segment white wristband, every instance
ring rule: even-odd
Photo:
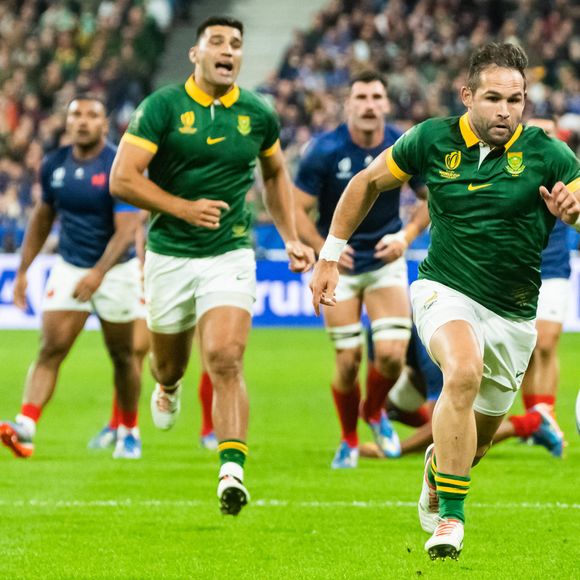
[[[331,234],[329,234],[319,254],[319,259],[322,260],[338,262],[341,255],[345,248],[347,244],[347,240],[340,239],[336,237]]]

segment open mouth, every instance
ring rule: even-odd
[[[216,69],[219,70],[228,72],[232,72],[233,68],[233,64],[229,62],[219,62],[217,63],[216,64]]]

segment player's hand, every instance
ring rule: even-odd
[[[81,302],[85,302],[88,301],[99,287],[102,282],[105,274],[100,270],[96,268],[92,268],[84,277],[79,280],[73,292],[73,298]]]
[[[319,316],[320,312],[320,305],[332,306],[336,305],[335,290],[339,280],[338,263],[333,261],[329,261],[322,259],[317,262],[314,268],[313,274],[309,286],[313,295],[313,305],[316,315]]]
[[[26,274],[18,272],[15,280],[13,292],[13,301],[16,307],[17,307],[25,312],[27,306],[26,299],[27,281]]]
[[[339,271],[345,273],[351,273],[354,269],[354,259],[355,251],[350,245],[346,245],[339,259],[338,264]]]
[[[580,215],[580,203],[576,197],[576,195],[568,190],[563,182],[557,182],[550,193],[545,186],[540,186],[539,191],[550,212],[555,216],[559,218],[565,223],[571,225],[576,223]]]
[[[230,207],[227,203],[221,200],[214,200],[202,198],[198,200],[188,202],[187,209],[181,219],[195,226],[202,227],[209,229],[214,230],[219,229],[222,212],[228,211]]]
[[[289,267],[291,271],[302,273],[309,271],[312,267],[315,261],[315,256],[314,251],[311,247],[307,246],[296,240],[286,242],[285,248],[289,258]]]
[[[375,252],[374,254],[375,258],[379,259],[386,263],[392,262],[403,256],[408,246],[403,230],[394,234],[388,234],[382,237],[375,246]]]

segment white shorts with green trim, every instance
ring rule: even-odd
[[[237,249],[215,257],[197,258],[187,258],[168,256],[147,251],[145,259],[145,292],[147,307],[147,325],[154,332],[164,334],[174,334],[192,328],[208,310],[222,306],[232,306],[246,310],[251,314],[256,295],[256,264],[253,249]]]
[[[140,294],[140,274],[138,260],[135,258],[123,263],[116,265],[107,272],[101,284],[88,302],[81,302],[72,297],[77,284],[90,270],[90,268],[81,268],[66,262],[59,256],[52,269],[45,290],[42,306],[42,311],[71,311],[94,312],[100,318],[111,323],[124,323],[136,320]]]
[[[551,279],[542,280],[539,295],[537,313],[536,319],[563,324],[565,320],[571,291],[571,281],[567,278],[555,278]]]
[[[506,414],[513,402],[519,389],[536,342],[535,320],[514,321],[502,317],[461,293],[442,284],[428,280],[417,280],[411,286],[411,298],[415,323],[420,337],[431,357],[430,343],[435,331],[448,322],[456,320],[464,320],[471,325],[477,337],[483,356],[484,371],[481,385],[473,408],[484,415],[499,416]]]
[[[401,287],[406,288],[408,284],[407,265],[405,259],[402,257],[394,261],[386,264],[377,270],[354,275],[344,274],[340,273],[339,280],[335,293],[337,302],[345,301],[353,298],[362,296],[364,292],[386,287]]]

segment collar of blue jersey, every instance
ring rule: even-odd
[[[195,82],[192,74],[185,83],[185,89],[189,96],[199,104],[206,107],[210,106],[214,100],[214,98],[201,89]],[[239,99],[240,93],[240,88],[235,84],[230,91],[218,99],[224,107],[229,108]]]
[[[470,148],[480,142],[479,137],[474,132],[469,124],[468,113],[466,113],[460,117],[459,123],[460,131],[467,147]],[[504,146],[504,151],[507,151],[515,142],[519,137],[523,129],[523,125],[519,124],[511,138]]]

